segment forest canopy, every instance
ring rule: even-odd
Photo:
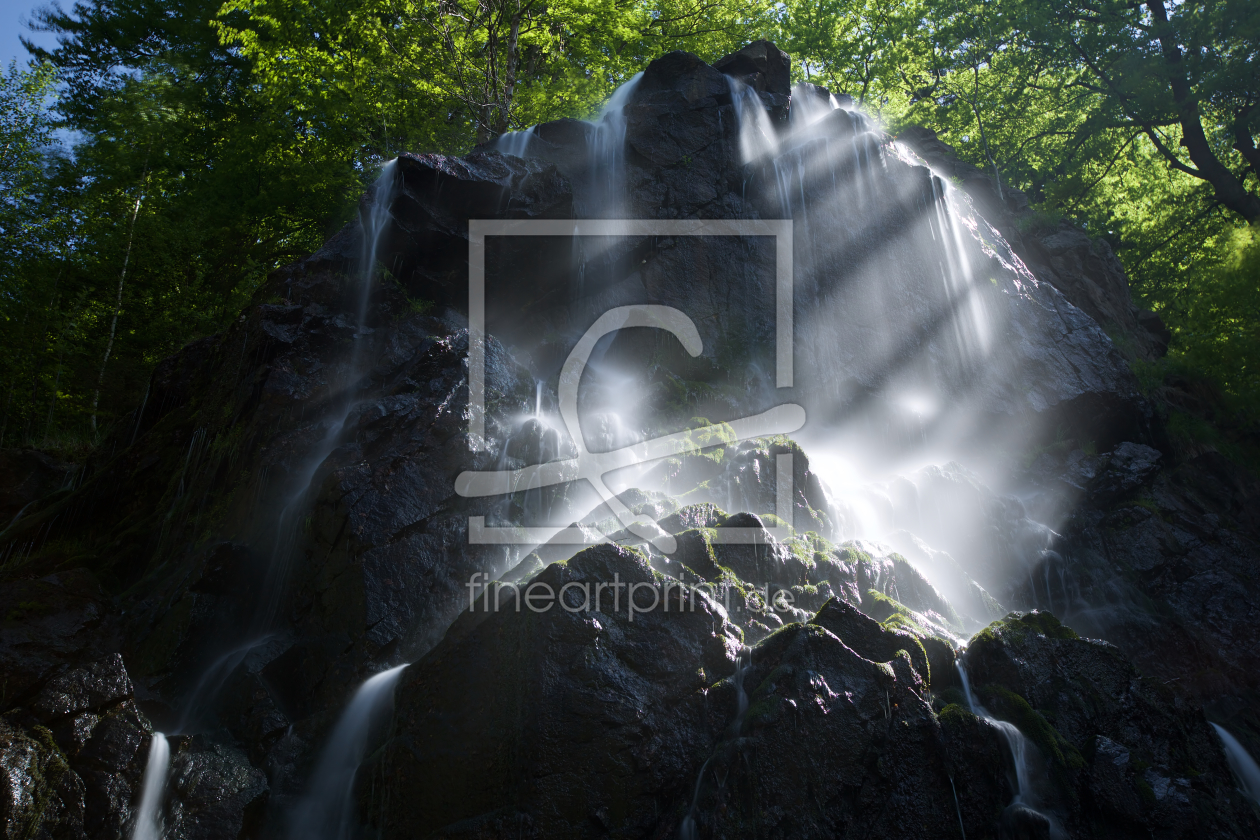
[[[33,26],[58,38],[0,76],[0,331],[0,444],[88,449],[141,402],[154,364],[191,340],[214,333],[236,316],[270,270],[309,252],[353,216],[357,197],[383,161],[402,151],[463,152],[502,133],[560,117],[590,117],[615,88],[664,52],[682,48],[711,61],[755,38],[770,38],[792,56],[794,77],[849,94],[894,133],[911,124],[927,126],[1006,188],[1023,190],[1046,223],[1069,220],[1110,243],[1128,270],[1137,304],[1156,311],[1175,333],[1168,360],[1138,371],[1153,386],[1172,375],[1209,383],[1237,426],[1254,424],[1260,386],[1260,5],[1251,0],[1134,3],[1109,0],[785,0],[665,0],[88,0],[33,10]]]

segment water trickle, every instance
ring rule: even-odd
[[[307,498],[319,469],[341,442],[342,433],[359,402],[358,393],[367,351],[365,338],[370,332],[367,326],[372,291],[383,239],[390,226],[392,201],[399,187],[397,160],[390,160],[384,167],[373,187],[373,200],[369,212],[361,216],[362,249],[358,274],[356,319],[354,339],[342,379],[343,393],[320,423],[325,431],[319,442],[307,455],[293,482],[287,499],[277,519],[271,562],[264,585],[265,603],[254,621],[257,631],[270,629],[278,612],[286,587],[301,516],[307,507]]]
[[[829,94],[826,100],[817,94],[817,89],[813,85],[799,84],[792,88],[791,94],[789,116],[789,125],[793,130],[807,126],[821,119],[833,110],[840,108],[835,96]]]
[[[534,127],[521,131],[510,131],[502,134],[494,141],[494,148],[504,154],[523,158],[527,156],[529,144],[535,135]]]
[[[966,840],[966,835],[961,812],[961,808],[952,774],[949,778],[950,779],[951,789],[955,803],[957,815],[959,820],[960,830],[963,840]]]
[[[274,523],[271,557],[265,573],[262,590],[250,621],[242,635],[247,640],[217,657],[201,674],[182,706],[178,732],[191,732],[210,724],[214,707],[226,682],[252,650],[274,637],[273,631],[285,596],[301,519],[308,506],[308,494],[318,470],[341,442],[341,433],[358,402],[357,387],[365,360],[364,336],[369,313],[372,287],[384,236],[389,229],[390,205],[398,187],[397,161],[391,160],[384,167],[373,188],[373,204],[360,220],[363,234],[357,285],[355,290],[356,314],[354,341],[342,380],[344,392],[319,423],[325,430],[318,444],[308,452],[292,481]],[[192,437],[181,475],[179,493],[183,493],[186,475],[195,467],[206,439],[204,430],[199,429]]]
[[[213,718],[213,707],[225,683],[251,652],[274,638],[274,634],[266,634],[226,652],[218,657],[204,670],[188,696],[181,710],[175,734],[189,734],[209,725]]]
[[[404,668],[404,664],[375,675],[363,683],[338,721],[317,763],[308,785],[306,794],[297,806],[288,835],[291,840],[350,840],[355,836],[356,818],[353,798],[355,777],[368,749],[370,736],[387,712],[392,712],[393,690]]]
[[[1260,767],[1241,743],[1235,737],[1222,727],[1212,722],[1212,726],[1222,741],[1229,764],[1239,781],[1243,792],[1254,800],[1260,803]]]
[[[1049,821],[1052,839],[1063,836],[1056,822],[1043,808],[1038,769],[1034,762],[1041,757],[1037,750],[1018,728],[1009,722],[998,720],[983,706],[978,703],[973,694],[964,664],[960,659],[956,664],[969,710],[985,720],[1002,734],[1011,756],[1015,774],[1015,795],[1006,810],[1022,810],[1031,811]]]
[[[142,781],[142,794],[131,836],[132,840],[161,840],[163,833],[163,824],[161,811],[170,760],[170,745],[162,732],[154,732],[151,739],[149,753]]]
[[[588,136],[589,175],[588,194],[579,200],[578,215],[583,218],[617,218],[625,215],[625,146],[627,127],[625,108],[637,88],[642,76],[641,71],[617,88],[605,104],[595,122],[594,129]]]
[[[741,162],[748,163],[766,155],[773,155],[778,149],[779,143],[773,124],[763,103],[755,90],[740,80],[727,75],[726,79],[732,98],[732,102],[738,121]]]

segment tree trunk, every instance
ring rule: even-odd
[[[129,225],[128,239],[122,268],[117,286],[116,303],[111,322],[108,340],[100,369],[92,403],[91,426],[94,436],[97,432],[97,414],[100,396],[106,369],[115,340],[117,327],[122,305],[124,287],[134,238],[134,228],[143,197],[142,191],[135,202]]]
[[[518,1],[516,13],[512,16],[510,26],[505,58],[506,62],[503,92],[495,128],[499,135],[510,128],[510,117],[519,62],[518,52],[520,31],[523,12]]]
[[[1182,144],[1197,168],[1195,175],[1211,184],[1215,191],[1216,200],[1249,222],[1260,220],[1260,198],[1250,193],[1243,182],[1223,164],[1212,149],[1203,129],[1198,104],[1183,68],[1182,55],[1162,0],[1148,0],[1147,5],[1156,23],[1155,29],[1168,70],[1169,82],[1182,130]],[[1160,145],[1160,150],[1167,158],[1173,153]]]

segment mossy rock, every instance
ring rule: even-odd
[[[970,646],[982,642],[993,642],[1019,645],[1025,642],[1030,634],[1035,634],[1052,639],[1075,640],[1081,637],[1068,626],[1062,624],[1057,617],[1047,611],[1035,610],[1027,613],[1012,612],[1002,619],[991,623],[972,638]]]

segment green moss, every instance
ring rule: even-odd
[[[1035,745],[1050,763],[1051,774],[1063,791],[1070,795],[1074,789],[1073,776],[1086,768],[1087,764],[1077,748],[1067,741],[1042,714],[1033,708],[1024,697],[1000,685],[987,685],[978,692],[984,699],[985,705],[1000,719],[1015,725],[1025,737]]]
[[[408,296],[407,301],[409,310],[413,313],[419,315],[425,315],[432,311],[435,305],[433,301]]]
[[[1153,789],[1149,783],[1144,778],[1136,778],[1134,784],[1140,797],[1146,807],[1152,807],[1156,805],[1157,799]]]
[[[847,564],[859,564],[863,562],[870,563],[870,556],[865,553],[851,547],[843,547],[836,551],[834,555],[837,561]]]
[[[968,725],[977,720],[978,717],[958,703],[952,702],[941,709],[937,716],[942,724],[948,726],[961,726]]]
[[[1026,614],[1012,613],[1002,619],[993,622],[974,636],[971,641],[972,645],[982,642],[1017,645],[1023,643],[1032,633],[1054,639],[1073,640],[1081,638],[1076,632],[1062,623],[1048,611],[1034,611]]]
[[[754,700],[748,708],[745,719],[749,725],[755,726],[772,723],[778,716],[781,699],[777,694],[771,693]]]

